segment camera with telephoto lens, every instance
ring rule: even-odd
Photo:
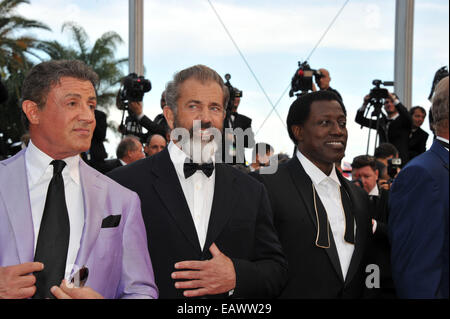
[[[308,93],[308,91],[312,91],[312,80],[314,76],[317,83],[320,78],[321,78],[322,74],[318,71],[310,68],[309,64],[306,61],[302,63],[299,60],[298,64],[299,68],[296,71],[291,81],[291,88],[288,95],[292,98],[295,92],[301,91],[302,92],[295,95],[298,97],[304,94]]]
[[[150,91],[152,87],[150,80],[146,79],[142,76],[139,76],[135,73],[131,73],[123,79],[122,84],[122,88],[119,90],[116,103],[117,107],[121,110],[128,109],[128,102],[138,102],[142,101],[145,93]]]
[[[387,173],[391,178],[391,180],[393,180],[397,174],[399,169],[401,168],[402,162],[401,158],[390,158],[392,159],[388,159]]]
[[[228,104],[226,109],[227,111],[231,111],[232,110],[234,106],[234,102],[235,98],[239,98],[243,97],[243,91],[240,90],[232,86],[230,82],[231,76],[231,75],[227,73],[225,76],[226,81],[225,84],[227,86],[229,93],[229,99]]]

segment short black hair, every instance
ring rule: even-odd
[[[291,105],[289,111],[286,122],[289,136],[293,142],[297,145],[297,141],[292,131],[292,125],[300,125],[304,124],[307,120],[309,116],[311,108],[312,103],[318,101],[337,101],[341,107],[346,117],[347,113],[344,105],[341,99],[334,93],[326,90],[318,91],[299,96]]]
[[[377,158],[386,158],[390,156],[394,156],[394,157],[398,156],[399,152],[396,147],[392,144],[388,143],[381,143],[375,150],[374,156]]]
[[[416,110],[420,110],[426,117],[426,113],[427,114],[425,109],[423,107],[419,106],[415,106],[410,109],[410,114],[411,116],[415,114],[414,113]]]

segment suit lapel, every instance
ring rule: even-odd
[[[207,251],[211,245],[219,235],[229,219],[231,214],[234,210],[238,194],[234,185],[235,175],[228,172],[225,166],[227,164],[216,164],[215,167],[216,172],[215,175],[215,183],[214,194],[207,234],[207,235],[204,247],[204,251]]]
[[[362,213],[364,209],[361,205],[361,200],[357,198],[356,194],[350,187],[348,182],[337,171],[342,187],[345,192],[342,196],[349,196],[349,204],[347,201],[343,201],[344,209],[350,209],[354,219],[355,217],[356,227],[356,231],[354,252],[353,253],[348,270],[345,281],[346,284],[350,283],[360,266],[366,245],[365,235],[370,231],[366,224],[368,223],[363,217]]]
[[[19,259],[21,263],[33,261],[34,257],[34,231],[28,185],[28,181],[25,160],[25,150],[23,150],[7,162],[6,166],[2,170],[2,181],[8,181],[0,184],[0,197],[3,197],[14,234]]]
[[[155,155],[154,164],[152,171],[157,177],[154,182],[153,186],[155,190],[173,218],[181,231],[192,245],[196,251],[200,252],[201,250],[199,241],[194,222],[182,188],[174,166],[170,158],[167,148],[157,155]]]
[[[99,234],[106,207],[105,206],[107,192],[105,182],[98,178],[100,173],[88,167],[84,162],[80,160],[80,178],[84,202],[84,214],[85,220],[79,251],[76,260],[76,264],[79,266],[83,266],[87,261]],[[115,212],[107,212],[111,214]]]
[[[315,209],[313,205],[313,201],[312,182],[307,174],[296,156],[294,156],[287,164],[291,174],[292,180],[303,202],[312,221],[315,226],[317,232],[317,223]],[[336,247],[332,233],[331,226],[330,229],[330,248],[324,248],[339,278],[344,281],[339,259]],[[317,210],[325,210],[319,198],[318,197],[317,206]]]

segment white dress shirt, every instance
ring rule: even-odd
[[[184,164],[188,156],[175,144],[171,141],[168,146],[168,151],[175,168],[178,177],[194,223],[199,241],[202,250],[205,244],[208,227],[212,206],[214,192],[215,178],[215,170],[209,178],[201,171],[196,171],[193,175],[186,179],[184,175]],[[214,156],[211,156],[211,159],[214,163]]]
[[[79,155],[63,159],[66,164],[62,172],[65,188],[65,196],[69,219],[70,227],[70,234],[65,274],[65,278],[68,278],[73,268],[78,252],[84,225],[84,204],[79,172],[79,164],[80,158]],[[37,241],[45,204],[48,187],[53,175],[53,166],[49,164],[53,159],[36,147],[30,139],[25,155],[28,184],[34,231],[34,250],[36,250]],[[81,267],[83,265],[76,265]]]
[[[345,215],[341,199],[340,187],[341,185],[336,173],[334,165],[330,175],[328,176],[324,173],[300,152],[297,149],[297,156],[305,171],[311,179],[319,197],[326,211],[336,247],[344,279],[345,280],[354,250],[354,245],[345,241],[344,237],[345,233],[346,225]]]

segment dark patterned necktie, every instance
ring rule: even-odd
[[[39,232],[34,261],[44,263],[44,270],[33,273],[36,277],[36,293],[32,298],[54,298],[49,289],[55,285],[59,286],[64,276],[69,242],[70,228],[68,213],[65,198],[64,183],[62,175],[62,171],[67,163],[61,160],[53,160],[50,164],[54,166],[53,175],[48,188],[44,210]]]

